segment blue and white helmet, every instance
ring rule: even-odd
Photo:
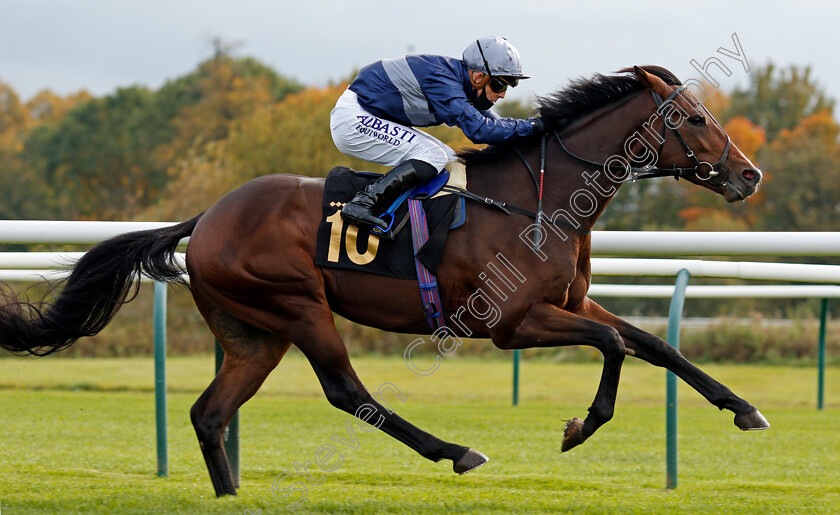
[[[522,79],[530,78],[522,73],[521,57],[519,53],[505,38],[496,36],[485,36],[471,43],[464,51],[462,58],[468,69],[494,76],[515,77]]]

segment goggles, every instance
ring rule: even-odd
[[[491,76],[489,83],[490,89],[496,93],[501,93],[506,90],[507,90],[508,86],[512,87],[516,87],[519,82],[519,78],[511,77],[501,77]]]

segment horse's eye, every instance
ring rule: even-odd
[[[705,120],[704,116],[697,115],[690,117],[688,120],[689,123],[696,126],[700,126],[705,125]]]

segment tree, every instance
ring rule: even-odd
[[[60,122],[71,109],[84,102],[91,100],[93,97],[85,91],[81,91],[75,94],[65,97],[59,96],[48,90],[43,90],[25,104],[28,111],[29,119],[32,125],[47,124],[56,124]]]
[[[749,227],[746,221],[739,217],[735,216],[725,209],[719,208],[707,208],[695,206],[691,206],[681,210],[678,215],[686,222],[682,230],[691,231],[748,231]]]
[[[119,217],[120,213],[144,204],[165,182],[165,168],[157,164],[150,151],[168,137],[166,127],[168,120],[161,119],[160,114],[155,108],[154,94],[145,88],[133,87],[118,90],[115,94],[86,102],[71,110],[61,122],[53,126],[40,126],[31,131],[26,141],[26,157],[44,179],[56,185],[56,200],[61,216],[72,219],[77,217],[108,218]]]
[[[688,198],[693,186],[685,182],[665,179],[655,179],[626,183],[621,187],[599,219],[596,228],[600,230],[676,230],[681,228],[683,223],[679,216],[680,210],[690,204]]]
[[[173,135],[170,140],[156,151],[158,159],[169,164],[184,156],[186,151],[193,146],[226,138],[231,124],[235,120],[247,117],[259,108],[278,102],[278,95],[284,96],[295,88],[287,81],[281,80],[277,74],[251,59],[237,60],[222,56],[201,64],[197,73],[178,84],[173,84],[166,94],[167,106],[174,99],[188,99],[188,103],[179,107],[174,113],[170,108]]]
[[[509,100],[505,100],[497,103],[493,109],[500,115],[498,116],[513,118],[526,118],[534,116],[535,109],[533,105],[524,102],[520,100]]]
[[[755,159],[758,152],[767,142],[765,130],[751,122],[748,118],[741,116],[736,116],[727,122],[724,128],[731,138],[733,143],[751,160]]]
[[[761,217],[758,223],[759,230],[794,231],[832,231],[837,229],[837,218],[840,213],[840,145],[837,140],[840,128],[829,111],[823,111],[807,117],[792,130],[782,129],[777,139],[763,149],[758,156],[766,173],[762,193]]]
[[[26,105],[21,104],[18,96],[10,86],[0,83],[0,182],[3,186],[0,190],[0,218],[13,219],[49,217],[51,212],[48,206],[42,205],[40,199],[49,195],[49,190],[22,158],[23,142],[32,119]]]
[[[0,133],[3,133],[14,130],[18,130],[24,127],[27,121],[27,113],[25,108],[18,96],[12,87],[0,81]]]
[[[731,97],[727,94],[719,89],[704,81],[704,86],[706,89],[707,94],[703,104],[709,111],[719,122],[723,123],[728,110],[729,110],[731,103]]]
[[[782,129],[794,129],[803,118],[822,111],[831,111],[834,107],[834,100],[827,97],[811,78],[811,68],[807,66],[803,68],[793,66],[778,72],[773,64],[768,64],[752,73],[750,77],[750,86],[746,89],[737,89],[731,96],[731,102],[724,119],[727,120],[735,116],[744,116],[766,131],[767,139],[773,141]]]

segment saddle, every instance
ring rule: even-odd
[[[449,172],[445,171],[400,196],[381,217],[390,221],[389,231],[394,241],[379,237],[375,231],[348,224],[341,218],[340,210],[355,194],[381,175],[368,172],[357,172],[346,167],[339,166],[330,171],[325,182],[322,217],[318,230],[315,265],[322,267],[358,270],[394,278],[419,280],[422,298],[433,330],[443,325],[435,277],[441,261],[444,245],[449,231],[464,224],[466,217],[463,197],[440,191],[452,178]],[[412,230],[404,230],[410,219]]]
[[[462,226],[466,220],[464,200],[457,195],[447,194],[441,190],[447,181],[452,182],[451,174],[444,172],[405,193],[392,204],[382,216],[392,220],[390,231],[394,236],[393,241],[388,241],[366,228],[362,229],[346,223],[340,216],[340,209],[360,190],[381,175],[369,172],[358,172],[346,167],[340,166],[330,171],[326,179],[322,207],[322,218],[319,225],[316,255],[316,264],[323,267],[352,269],[400,279],[417,279],[413,262],[415,254],[412,247],[411,231],[404,230],[409,220],[408,200],[413,199],[421,202],[428,226],[429,239],[416,254],[433,273],[439,266],[444,243],[449,230]]]

